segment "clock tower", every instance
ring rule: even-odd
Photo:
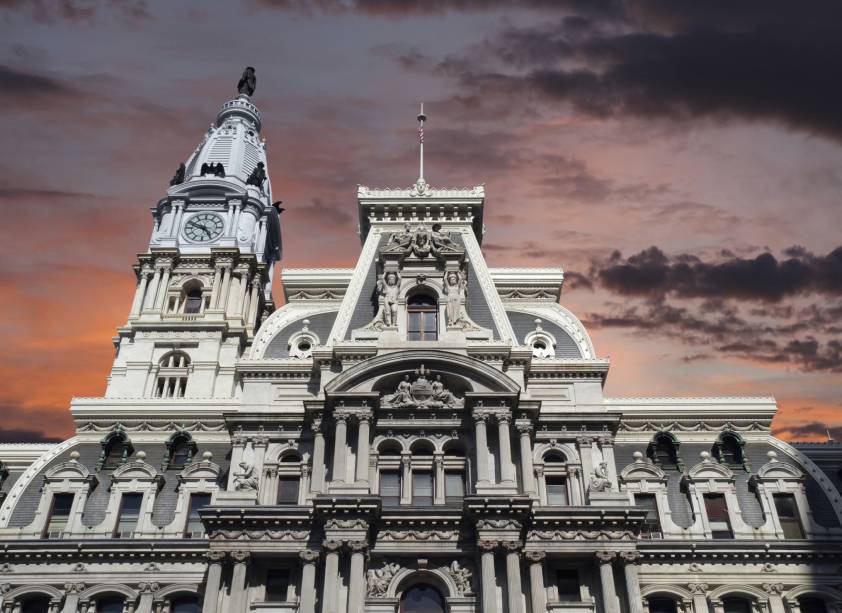
[[[194,396],[229,398],[235,394],[234,364],[250,344],[261,321],[275,310],[272,294],[273,267],[281,256],[280,208],[273,201],[259,110],[251,100],[256,80],[253,68],[246,68],[238,85],[239,96],[223,104],[215,120],[186,162],[180,164],[165,195],[152,209],[153,227],[147,251],[140,255],[134,269],[138,281],[128,320],[115,337],[117,352],[106,395],[112,397],[188,398]]]

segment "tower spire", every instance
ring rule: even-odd
[[[420,162],[418,183],[422,184],[425,183],[424,176],[424,124],[427,118],[423,110],[423,102],[420,105],[420,112],[417,118],[419,122],[418,134],[419,140],[419,146]]]

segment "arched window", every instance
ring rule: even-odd
[[[277,504],[288,505],[297,505],[299,501],[301,474],[301,457],[296,453],[287,453],[281,457],[278,467]]]
[[[400,613],[445,613],[444,601],[440,592],[435,588],[429,585],[423,584],[419,584],[411,587],[405,591],[401,599]]]
[[[191,596],[180,596],[175,598],[171,601],[170,612],[173,613],[199,613],[201,609],[198,602],[198,598],[195,596],[189,595]]]
[[[190,364],[190,359],[188,355],[181,351],[172,351],[163,356],[159,363],[159,368],[155,396],[161,398],[181,398],[185,396]]]
[[[828,609],[824,600],[821,598],[810,596],[803,596],[798,598],[798,605],[799,603],[801,613],[828,613]]]
[[[96,613],[123,613],[125,604],[125,599],[121,596],[109,596],[97,600],[96,607]]]
[[[717,440],[713,447],[714,456],[723,464],[731,468],[738,468],[747,467],[743,450],[743,441],[737,434],[729,432],[724,432]]]
[[[723,598],[723,609],[724,613],[752,613],[752,608],[751,604],[747,599],[739,597]]]
[[[184,314],[196,314],[201,313],[204,302],[201,287],[193,286],[185,291],[184,300]]]
[[[543,468],[546,502],[548,505],[563,506],[570,504],[570,498],[567,465],[567,459],[563,452],[554,448],[545,454],[543,460]]]
[[[407,302],[407,341],[437,341],[438,327],[438,305],[436,300],[430,295],[423,293],[419,293],[410,297]]]
[[[675,600],[667,597],[658,597],[653,599],[649,599],[649,613],[677,613],[677,605]]]
[[[24,601],[21,610],[20,608],[21,613],[50,613],[50,597],[46,596],[34,596],[36,597],[31,597]]]
[[[192,462],[196,452],[196,445],[189,433],[184,431],[176,432],[167,442],[167,455],[162,467],[163,470],[172,469],[181,469]]]
[[[97,471],[104,469],[114,469],[125,463],[134,450],[132,444],[127,435],[120,427],[106,435],[101,442],[102,447],[102,451],[96,467]]]
[[[668,433],[662,432],[655,435],[652,441],[647,448],[647,455],[654,463],[662,468],[667,469],[671,468],[680,470],[684,467],[681,464],[678,453],[678,441]]]

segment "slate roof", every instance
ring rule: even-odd
[[[555,357],[561,359],[582,359],[581,352],[576,342],[564,329],[551,321],[542,318],[541,325],[543,329],[554,336],[556,340]],[[518,343],[523,344],[526,335],[534,331],[536,327],[535,320],[537,316],[512,310],[506,310]]]
[[[288,344],[290,336],[302,330],[303,325],[302,321],[307,318],[310,322],[309,329],[317,335],[322,344],[327,343],[331,330],[338,313],[338,310],[329,312],[312,315],[303,316],[283,328],[274,336],[265,350],[264,357],[268,359],[281,359],[289,357],[289,349]]]

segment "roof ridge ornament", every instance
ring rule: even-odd
[[[420,103],[420,111],[417,117],[419,124],[418,131],[419,153],[419,177],[412,189],[412,195],[425,195],[428,191],[428,186],[424,178],[424,124],[427,118],[423,109],[423,103]]]

